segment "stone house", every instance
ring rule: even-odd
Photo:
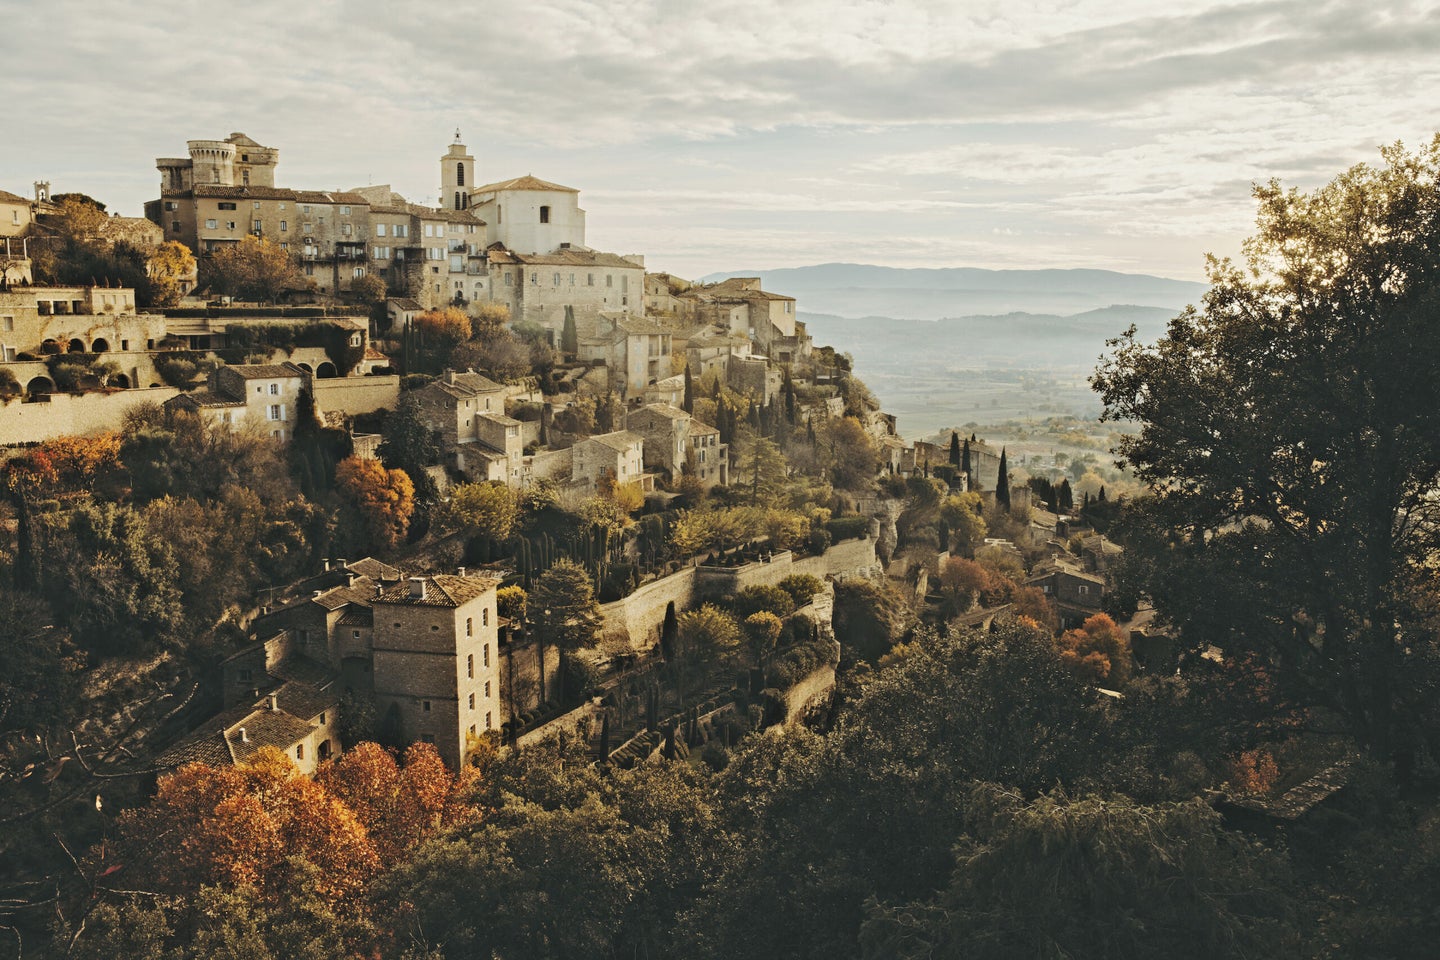
[[[452,767],[463,762],[468,739],[498,728],[510,714],[512,706],[503,700],[496,600],[497,578],[466,573],[404,578],[397,569],[369,558],[352,563],[337,561],[320,574],[296,586],[296,593],[311,592],[264,614],[254,625],[256,635],[273,638],[243,651],[225,663],[225,690],[245,690],[267,650],[284,648],[290,661],[319,665],[333,675],[336,689],[374,700],[377,725],[400,742],[430,741]]]
[[[638,483],[646,490],[653,489],[653,478],[644,471],[643,451],[644,443],[642,436],[626,430],[591,436],[578,442],[572,448],[572,480],[595,488],[604,476],[611,478],[618,484]]]
[[[495,480],[517,487],[523,482],[524,441],[520,422],[505,415],[505,399],[511,389],[473,372],[447,371],[441,378],[411,393],[419,405],[421,418],[438,436],[451,465],[460,472],[478,479]]]
[[[0,238],[12,238],[26,235],[34,221],[33,204],[26,198],[0,189]]]
[[[1105,578],[1087,572],[1078,564],[1067,558],[1051,558],[1038,563],[1026,581],[1026,585],[1038,587],[1054,604],[1066,625],[1078,622],[1099,611],[1106,591]]]
[[[744,334],[767,356],[780,362],[790,362],[808,355],[813,347],[803,323],[797,321],[796,298],[767,292],[761,288],[759,278],[742,277],[724,280],[716,283],[695,285],[676,294],[684,315],[709,323],[731,333]]]
[[[643,458],[645,467],[664,470],[674,479],[679,477],[689,456],[697,476],[707,488],[728,482],[727,445],[719,443],[719,430],[695,419],[683,410],[667,404],[653,404],[631,412],[627,418],[627,430],[643,438]]]
[[[202,724],[159,758],[159,766],[172,767],[195,761],[217,766],[242,762],[263,747],[274,747],[287,755],[305,774],[313,774],[319,764],[340,751],[339,725],[341,695],[336,671],[329,665],[296,652],[293,633],[283,629],[222,662],[223,712]]]
[[[304,191],[275,187],[275,171],[280,150],[262,145],[242,133],[234,133],[224,140],[188,140],[188,158],[158,158],[155,165],[161,174],[161,197],[146,204],[145,217],[161,227],[167,240],[179,240],[202,258],[249,235],[271,239],[296,256],[320,293],[341,293],[367,272],[367,242],[370,230],[370,205],[364,196],[351,192]]]
[[[563,247],[547,253],[520,253],[496,243],[486,250],[491,300],[508,307],[512,321],[536,323],[548,329],[553,343],[559,345],[567,307],[573,312],[579,336],[590,336],[597,330],[601,312],[618,312],[638,316],[643,314],[643,257],[611,254],[575,246]]]
[[[671,336],[668,330],[652,320],[615,313],[599,314],[596,334],[578,341],[580,360],[603,361],[611,373],[611,389],[627,399],[641,397],[648,388],[671,376]]]
[[[251,365],[229,365],[218,368],[210,377],[207,387],[184,394],[166,402],[167,407],[192,411],[216,423],[222,423],[237,429],[249,425],[262,430],[276,440],[285,441],[293,437],[301,392],[309,383],[309,373],[288,362],[281,364]]]

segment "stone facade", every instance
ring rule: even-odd
[[[610,371],[612,386],[626,399],[640,397],[650,387],[671,376],[671,337],[669,331],[653,321],[624,314],[603,313],[599,315],[595,334],[580,341],[580,360],[601,360]]]
[[[594,487],[607,475],[618,484],[638,483],[646,487],[649,476],[644,472],[643,457],[643,440],[639,435],[626,431],[618,431],[592,436],[573,445],[572,480]]]

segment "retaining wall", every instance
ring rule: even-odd
[[[370,413],[382,409],[392,409],[398,404],[400,376],[391,375],[321,379],[313,379],[312,384],[316,405],[321,412],[338,412],[353,415]]]
[[[16,400],[0,403],[0,445],[42,441],[65,435],[82,435],[121,428],[126,412],[144,404],[160,404],[180,394],[179,390],[169,387],[118,390],[112,393],[52,394],[47,401],[26,403]]]

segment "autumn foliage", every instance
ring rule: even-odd
[[[350,457],[340,462],[336,469],[336,488],[340,494],[357,508],[374,542],[393,549],[404,537],[414,510],[414,484],[403,470],[386,468],[380,461]]]
[[[472,332],[472,320],[464,311],[454,307],[447,308],[426,311],[418,315],[415,320],[416,325],[426,336],[436,338],[447,342],[453,346],[470,339]]]
[[[1278,779],[1279,774],[1278,767],[1272,755],[1263,749],[1251,749],[1240,753],[1231,760],[1231,774],[1228,782],[1230,787],[1240,793],[1253,794],[1262,794],[1270,792]]]
[[[1089,617],[1080,627],[1066,631],[1056,640],[1061,660],[1075,672],[1090,682],[1119,686],[1129,678],[1131,667],[1131,651],[1128,638],[1108,615],[1101,613]]]
[[[366,885],[380,872],[404,861],[419,844],[444,828],[478,821],[478,810],[466,801],[477,773],[471,768],[452,775],[431,745],[416,743],[406,751],[401,765],[387,749],[365,742],[321,768],[314,779],[302,774],[282,752],[265,747],[241,765],[217,767],[195,762],[161,778],[152,803],[121,815],[116,861],[123,864],[127,885],[189,896],[202,886],[253,889],[262,903],[274,904],[303,892],[334,905],[362,910]]]

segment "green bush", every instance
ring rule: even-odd
[[[839,661],[840,650],[838,642],[828,637],[818,637],[813,640],[791,646],[772,659],[766,674],[767,686],[787,691],[820,667],[836,665]]]
[[[796,608],[803,606],[811,602],[813,597],[824,590],[824,584],[819,578],[808,574],[792,574],[779,582],[778,587],[790,595]]]
[[[809,547],[812,553],[817,555],[822,554],[829,548],[832,542],[832,536],[826,529],[819,528],[812,530],[809,539]]]
[[[198,371],[198,365],[192,361],[176,358],[159,358],[154,364],[157,373],[166,384],[173,387],[181,387],[189,385]]]
[[[760,585],[745,588],[738,592],[730,604],[737,618],[742,621],[750,615],[760,612],[770,612],[782,620],[790,615],[796,607],[796,603],[791,594],[779,586]]]
[[[870,527],[870,520],[866,517],[843,517],[832,519],[826,523],[826,528],[835,542],[851,539],[858,539],[868,535]]]

